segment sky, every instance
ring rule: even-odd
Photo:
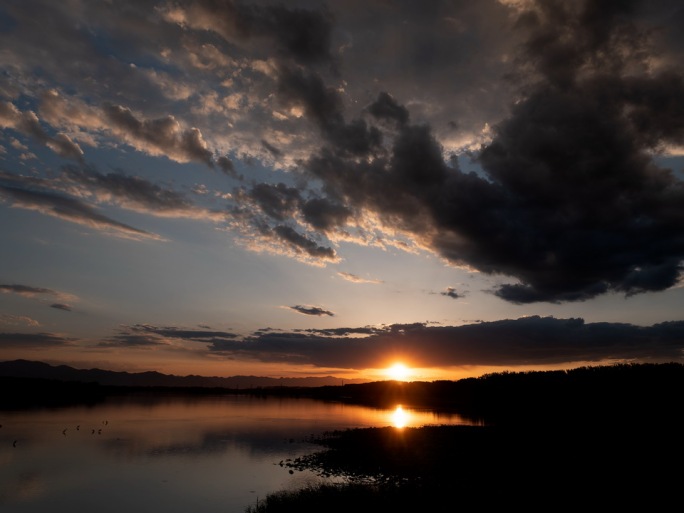
[[[191,0],[4,0],[0,8],[0,360],[26,359],[73,366],[135,372],[152,370],[179,375],[333,376],[372,380],[387,379],[386,367],[403,361],[414,380],[457,379],[494,372],[562,369],[618,363],[683,361],[684,337],[684,7],[679,1],[553,0],[411,1],[407,0],[273,1]]]

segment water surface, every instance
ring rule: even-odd
[[[4,513],[80,512],[107,513],[136,512],[193,513],[243,513],[246,507],[271,492],[316,482],[319,478],[306,471],[290,474],[289,469],[280,463],[320,448],[306,440],[327,431],[358,427],[396,426],[396,428],[437,424],[474,424],[457,414],[412,410],[407,408],[379,409],[305,399],[223,396],[209,398],[115,399],[100,405],[12,412],[0,411],[0,510]]]

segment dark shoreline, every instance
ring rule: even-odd
[[[172,396],[196,396],[244,395],[256,397],[296,397],[388,408],[401,404],[407,407],[449,411],[499,424],[523,422],[527,419],[564,422],[587,416],[604,421],[625,417],[658,419],[662,422],[676,422],[679,418],[679,408],[684,392],[684,365],[677,363],[654,364],[619,364],[608,366],[584,367],[563,371],[504,372],[453,381],[423,381],[403,382],[390,380],[337,386],[301,387],[278,386],[243,389],[216,387],[126,386],[102,385],[96,382],[67,381],[51,379],[0,376],[0,410],[66,406],[80,404],[97,404],[110,398],[121,397],[151,401]]]

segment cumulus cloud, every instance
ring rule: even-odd
[[[367,110],[383,120],[393,120],[398,127],[388,149],[378,148],[373,127],[361,122],[345,122],[341,115],[341,97],[337,91],[324,87],[319,76],[287,71],[281,75],[280,94],[290,101],[300,101],[308,118],[320,127],[328,146],[308,161],[307,170],[324,183],[329,196],[351,208],[378,215],[384,230],[399,230],[452,263],[495,275],[514,277],[519,283],[501,285],[496,296],[513,303],[582,301],[612,291],[628,295],[673,287],[681,277],[684,243],[681,233],[684,187],[671,171],[655,164],[652,152],[682,139],[684,125],[678,112],[684,92],[684,78],[676,68],[651,69],[644,55],[648,33],[634,22],[630,10],[614,4],[599,9],[594,1],[579,3],[531,3],[519,16],[521,78],[520,94],[508,117],[493,127],[492,140],[475,155],[482,172],[462,172],[457,163],[444,160],[444,149],[428,124],[410,124],[399,105],[383,92]]]
[[[326,367],[361,369],[385,366],[389,355],[401,355],[417,367],[474,366],[532,366],[536,365],[632,362],[657,362],[682,361],[684,345],[684,322],[679,321],[656,324],[646,327],[617,323],[587,323],[578,318],[561,319],[533,316],[524,318],[446,327],[430,326],[423,323],[399,324],[375,328],[320,330],[308,332],[264,332],[242,339],[210,344],[209,349],[229,356],[239,356],[267,362],[295,363]]]
[[[44,144],[56,153],[63,157],[77,160],[81,160],[83,156],[83,152],[79,145],[72,140],[67,134],[61,132],[51,136],[43,128],[37,115],[31,111],[22,112],[13,104],[9,102],[0,102],[0,128],[11,128],[16,130],[21,133],[32,137]]]
[[[163,155],[180,162],[199,161],[208,165],[212,165],[212,153],[208,148],[199,129],[193,127],[184,129],[172,115],[155,119],[139,119],[130,109],[119,105],[109,104],[103,106],[104,117],[114,131],[133,146],[154,155]]]
[[[56,126],[71,130],[92,145],[96,145],[106,136],[112,136],[128,144],[137,150],[155,156],[163,156],[180,163],[199,162],[213,168],[217,166],[222,171],[231,176],[235,174],[232,162],[225,155],[215,159],[199,128],[185,126],[173,115],[151,118],[147,118],[122,105],[106,102],[99,106],[92,105],[77,98],[67,97],[54,89],[42,94],[40,100],[41,112],[47,121]],[[54,147],[57,142],[61,142],[63,149],[62,154],[66,153],[68,136],[59,133],[50,144]]]
[[[494,268],[519,277],[521,284],[503,286],[496,294],[509,301],[521,303],[536,301],[566,301],[586,299],[610,290],[629,294],[666,289],[676,284],[681,272],[684,241],[675,226],[682,224],[682,210],[674,206],[684,200],[684,186],[669,170],[657,167],[650,154],[662,145],[682,139],[684,125],[681,117],[675,121],[678,101],[684,94],[684,78],[676,69],[649,70],[643,56],[645,34],[633,26],[628,6],[620,4],[598,7],[596,2],[587,2],[576,12],[571,5],[540,6],[525,14],[528,33],[524,54],[534,62],[539,81],[531,86],[525,99],[514,107],[510,118],[495,127],[493,142],[481,152],[480,161],[494,183],[500,184],[515,202],[500,210],[516,224],[505,223],[506,233],[498,233],[501,257]]]
[[[334,316],[334,313],[321,307],[304,305],[296,305],[294,306],[290,306],[289,308],[299,313],[310,316]]]

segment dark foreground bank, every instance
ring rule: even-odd
[[[345,477],[345,484],[330,484],[274,493],[247,509],[247,513],[303,512],[417,512],[454,511],[464,508],[523,508],[528,511],[564,511],[570,509],[599,509],[641,508],[648,511],[666,511],[679,502],[684,473],[684,423],[681,409],[684,378],[680,366],[621,366],[593,369],[572,375],[535,373],[492,376],[468,385],[483,385],[477,393],[485,402],[477,410],[487,412],[493,421],[484,426],[432,426],[398,429],[390,427],[352,430],[322,434],[316,441],[322,450],[288,464],[293,471],[310,468],[322,476]]]
[[[574,432],[560,428],[529,429],[462,426],[433,426],[401,429],[389,428],[359,429],[327,434],[319,442],[323,448],[320,452],[290,463],[293,469],[314,469],[322,475],[346,476],[347,484],[312,487],[292,492],[276,492],[246,511],[250,513],[303,512],[452,511],[465,507],[496,508],[555,511],[591,507],[610,509],[639,505],[649,511],[665,511],[680,500],[682,473],[681,425],[639,431],[628,426],[604,426]]]

